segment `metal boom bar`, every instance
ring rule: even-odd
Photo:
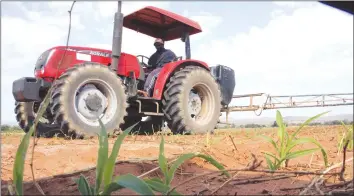
[[[266,100],[262,105],[257,105],[253,104],[254,97],[260,97],[266,94],[263,93],[255,93],[257,94],[234,95],[233,98],[236,99],[245,98],[249,98],[249,105],[237,106],[229,106],[222,109],[221,112],[226,112],[226,121],[228,124],[228,116],[230,112],[245,111],[251,111],[275,109],[294,108],[324,107],[341,106],[349,105],[353,105],[353,93],[348,93],[326,94],[319,94],[297,95],[288,95],[276,96],[266,95]],[[306,100],[300,100],[306,98]]]

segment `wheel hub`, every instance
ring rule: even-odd
[[[102,100],[96,93],[92,95],[92,94],[91,95],[90,92],[85,100],[86,105],[89,110],[97,112],[102,106]]]
[[[107,106],[107,98],[103,95],[101,91],[100,91],[92,85],[83,88],[81,92],[79,94],[77,98],[77,106],[78,112],[86,118],[92,120],[97,120],[98,117],[103,113]]]
[[[189,95],[188,109],[190,114],[192,118],[194,118],[200,113],[201,109],[202,102],[200,96],[198,94],[191,91]]]

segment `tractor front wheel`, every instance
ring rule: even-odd
[[[40,104],[40,102],[15,102],[15,110],[14,110],[18,124],[22,130],[26,133],[28,132],[33,124],[37,114]],[[44,115],[39,121],[36,128],[36,134],[39,138],[40,136],[45,137],[52,137],[56,134],[60,134],[60,126],[57,124],[53,124],[53,120],[52,117],[48,111],[44,114]]]
[[[200,133],[213,132],[219,118],[221,106],[221,95],[219,85],[208,71],[202,68],[193,66],[189,66],[182,69],[174,74],[167,85],[164,93],[163,104],[163,108],[166,118],[167,123],[172,132],[176,134],[194,133],[196,134]]]
[[[108,134],[113,134],[114,131],[119,130],[120,124],[124,123],[124,116],[126,116],[127,100],[125,92],[125,88],[118,76],[106,66],[92,63],[84,63],[69,69],[56,80],[52,93],[52,113],[55,114],[55,119],[58,124],[61,124],[62,128],[69,136],[77,138],[82,138],[87,135],[88,136],[97,135],[101,129],[98,119],[100,119],[104,125]]]

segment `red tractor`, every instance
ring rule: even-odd
[[[50,104],[43,117],[47,121],[38,123],[37,131],[40,135],[52,137],[54,133],[63,133],[76,137],[81,137],[98,133],[100,129],[98,119],[100,118],[109,133],[126,128],[140,121],[138,127],[142,132],[157,128],[166,122],[173,133],[202,133],[214,130],[220,116],[222,107],[226,107],[231,101],[235,85],[234,71],[228,67],[220,65],[209,67],[205,62],[191,59],[189,36],[201,32],[201,28],[198,23],[179,15],[154,7],[149,6],[123,17],[121,11],[121,2],[118,2],[118,11],[115,16],[112,51],[94,48],[70,46],[59,46],[48,49],[37,60],[34,71],[35,77],[24,77],[13,82],[13,95],[16,101],[16,107],[15,111],[17,120],[22,129],[27,132],[32,124],[39,106],[51,86],[52,88]],[[153,68],[146,63],[148,57],[141,55],[136,56],[121,52],[123,26],[155,38],[161,38],[165,41],[180,39],[185,43],[185,60],[180,57],[164,65],[157,78],[153,90],[153,95],[148,97],[141,96],[138,92],[142,89],[148,74]],[[142,121],[142,117],[148,117],[147,121]]]

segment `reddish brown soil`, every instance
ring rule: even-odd
[[[188,152],[200,152],[211,155],[228,169],[244,168],[252,159],[251,153],[264,163],[257,169],[268,169],[261,151],[275,152],[271,145],[258,138],[257,134],[265,134],[274,138],[277,130],[264,128],[255,130],[219,130],[207,140],[207,135],[189,136],[165,136],[165,154],[171,160],[181,154]],[[95,166],[98,146],[97,139],[87,140],[65,140],[58,138],[47,139],[41,138],[35,148],[34,159],[35,177],[47,195],[65,194],[70,195],[79,194],[74,180],[78,178],[80,174],[68,176],[55,176],[65,174]],[[285,191],[282,189],[299,187],[309,184],[313,176],[302,176],[256,183],[239,184],[248,179],[266,175],[261,173],[240,172],[235,179],[215,193],[219,195],[281,194],[298,194],[302,189],[289,190]],[[157,159],[159,150],[160,135],[151,136],[129,136],[125,139],[117,160],[146,160]],[[300,135],[302,137],[315,137],[327,150],[330,165],[342,161],[342,153],[337,157],[337,143],[338,131],[343,131],[341,127],[309,127],[304,129]],[[12,170],[16,149],[23,135],[17,134],[2,134],[1,157],[1,174],[2,193],[8,192],[6,186],[12,178]],[[209,194],[225,182],[224,177],[215,174],[197,178],[176,189],[186,195],[191,195]],[[213,166],[199,159],[193,159],[183,165],[182,169],[178,171],[172,184],[175,185],[195,175],[215,170]],[[317,171],[324,170],[323,160],[320,152],[291,160],[286,170]],[[140,161],[135,163],[121,163],[116,165],[115,175],[130,173],[136,175],[142,174],[157,166],[156,161]],[[31,145],[26,158],[24,181],[32,181],[31,169],[29,165],[31,156]],[[26,183],[25,188],[25,195],[40,194],[32,183]],[[353,179],[353,170],[351,162],[346,169],[345,175],[346,179]],[[94,184],[95,170],[81,172],[88,177],[90,183]],[[299,147],[302,149],[315,147],[311,144],[306,144]],[[338,182],[338,178],[332,177],[328,182]],[[237,150],[233,146],[229,134],[233,137]],[[347,152],[347,158],[353,157],[353,151]],[[149,176],[163,176],[158,171]],[[131,193],[127,190],[122,190],[118,194]],[[113,137],[110,141],[110,147],[113,147]],[[289,127],[290,133],[296,129]]]

